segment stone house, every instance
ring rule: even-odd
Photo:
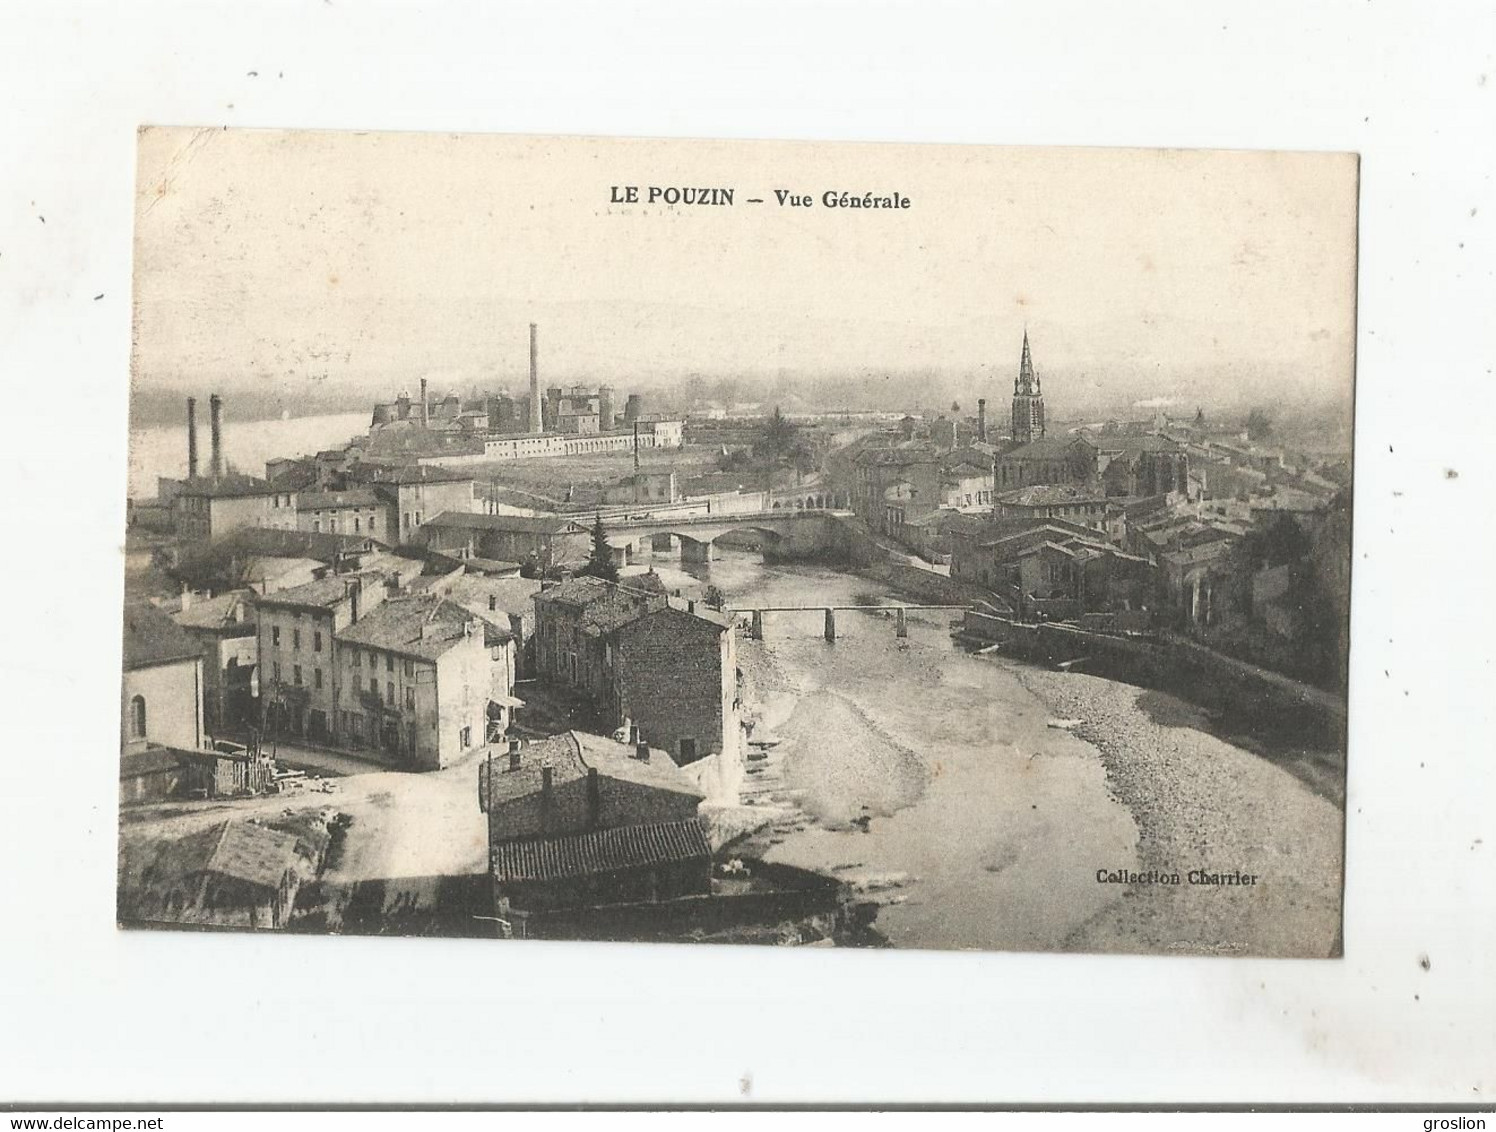
[[[862,449],[853,459],[852,509],[875,532],[893,535],[892,527],[906,526],[941,506],[941,454],[932,446],[917,441],[893,447]]]
[[[375,748],[417,770],[441,769],[476,748],[505,735],[517,702],[513,697],[514,651],[510,635],[436,593],[405,596],[393,596],[338,632],[336,644],[334,742],[353,748]]]
[[[710,850],[697,814],[703,795],[669,758],[641,743],[632,746],[575,731],[530,742],[512,740],[508,752],[492,756],[479,765],[479,804],[488,817],[490,870],[500,913],[511,905],[525,910],[662,900],[710,891]]]
[[[121,712],[121,754],[142,753],[149,745],[196,749],[202,747],[205,733],[203,713],[203,660],[199,646],[164,612],[148,603],[128,604],[124,610]]]
[[[338,727],[339,713],[347,710],[336,659],[336,636],[385,600],[387,589],[382,575],[376,572],[349,575],[331,575],[306,584],[255,597],[260,695],[269,698],[272,721],[280,733],[318,743],[336,744],[342,736]]]
[[[667,750],[681,767],[711,755],[735,754],[740,725],[735,633],[727,619],[698,608],[683,609],[673,603],[625,622],[613,635],[616,724],[630,723],[653,745]]]
[[[478,557],[501,561],[523,562],[531,558],[546,568],[584,561],[590,549],[589,529],[575,520],[562,516],[524,516],[480,514],[468,512],[446,512],[427,520],[424,543],[432,550],[458,557]]]
[[[674,602],[660,590],[634,587],[642,584],[632,577],[618,584],[584,576],[537,593],[537,668],[540,678],[584,692],[610,727],[632,724],[648,742],[668,750],[678,765],[734,750],[739,726],[735,640],[729,621],[691,603]]]

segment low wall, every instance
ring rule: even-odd
[[[1090,632],[1073,625],[1052,623],[1028,624],[969,610],[963,622],[964,636],[1000,645],[1004,654],[1046,664],[1084,660],[1084,671],[1112,679],[1172,692],[1256,730],[1265,729],[1295,731],[1307,739],[1344,747],[1348,715],[1345,702],[1331,693],[1220,654],[1195,643],[1173,638],[1145,639]]]
[[[694,933],[714,933],[740,927],[772,925],[821,915],[842,913],[842,886],[837,880],[788,866],[753,861],[754,875],[785,887],[771,891],[687,896],[665,901],[621,904],[532,913],[523,917],[525,938],[541,939],[655,941],[682,939]]]
[[[995,606],[997,600],[991,591],[907,562],[908,552],[879,538],[862,520],[852,516],[830,515],[827,520],[834,550],[839,562],[862,576],[882,583],[922,602],[934,604]]]

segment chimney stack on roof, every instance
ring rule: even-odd
[[[646,763],[650,761],[650,750],[648,744],[641,739],[636,743],[635,754],[636,759]]]
[[[197,478],[199,473],[198,446],[196,420],[196,399],[188,396],[186,404],[187,411],[188,461],[188,480],[193,480]]]
[[[514,772],[520,770],[522,744],[521,740],[517,738],[510,738],[508,744],[509,771]]]
[[[222,429],[222,398],[215,392],[210,397],[210,474],[215,481],[224,475],[224,463]]]

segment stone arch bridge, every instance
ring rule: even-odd
[[[739,514],[605,519],[607,538],[616,562],[622,566],[640,559],[646,550],[652,555],[679,550],[681,562],[706,563],[713,561],[715,540],[730,534],[750,534],[758,536],[764,550],[788,556],[810,556],[846,549],[847,533],[840,520],[847,513],[824,510],[779,510]]]

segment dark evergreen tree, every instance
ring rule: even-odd
[[[591,548],[588,560],[584,567],[578,573],[582,575],[596,577],[612,582],[618,582],[619,572],[613,558],[612,549],[607,541],[606,529],[598,512],[591,533]]]

